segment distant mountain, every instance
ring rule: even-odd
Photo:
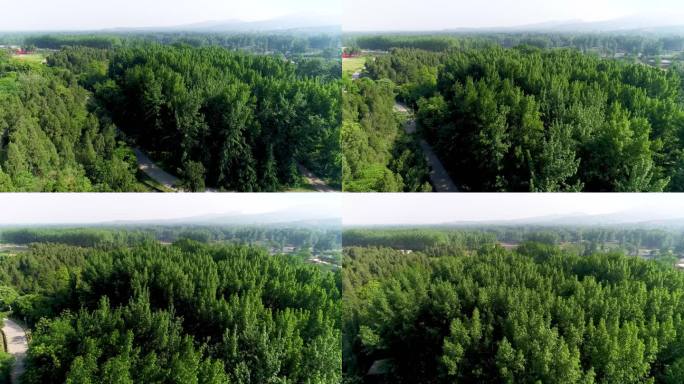
[[[610,20],[587,22],[580,20],[576,20],[552,21],[541,23],[507,27],[463,28],[448,29],[449,31],[456,32],[563,32],[601,33],[612,32],[637,33],[676,34],[684,34],[684,14],[675,12],[670,12],[666,13],[658,13],[634,15]]]
[[[632,210],[608,214],[590,215],[579,213],[563,215],[553,215],[507,220],[460,221],[450,222],[442,224],[442,226],[519,226],[523,225],[544,226],[636,226],[646,228],[662,228],[666,227],[675,228],[684,228],[684,217],[680,214],[669,214],[655,215],[646,209],[640,210]]]
[[[297,32],[320,33],[339,33],[341,30],[341,20],[333,16],[316,14],[300,13],[272,19],[257,21],[243,21],[238,19],[216,20],[174,26],[158,27],[122,28],[110,29],[110,31],[123,32],[197,32],[214,33],[237,32]]]
[[[281,227],[316,228],[333,229],[341,227],[341,213],[333,207],[322,211],[320,206],[310,206],[302,205],[271,212],[256,214],[247,214],[237,211],[218,214],[204,215],[181,218],[141,220],[116,220],[85,223],[62,223],[58,222],[30,224],[0,224],[0,228],[31,227],[131,227],[158,226],[250,226]]]

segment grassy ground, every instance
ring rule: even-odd
[[[42,64],[45,59],[45,55],[41,53],[31,53],[33,54],[21,55],[13,55],[12,58],[16,60],[25,62],[33,64]]]
[[[142,171],[138,170],[137,174],[138,180],[143,187],[144,188],[151,192],[157,191],[158,192],[174,192],[174,191],[159,183],[155,180],[151,178],[146,174]]]
[[[351,75],[356,72],[360,72],[364,68],[366,61],[366,57],[357,57],[353,58],[343,58],[342,65],[343,73]]]
[[[316,192],[316,189],[311,185],[306,183],[306,179],[302,177],[299,186],[285,190],[285,192]]]

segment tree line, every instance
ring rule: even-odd
[[[170,243],[184,239],[205,243],[224,242],[270,245],[282,248],[287,245],[299,248],[311,248],[321,251],[341,249],[341,232],[333,228],[309,228],[284,224],[271,226],[265,225],[224,225],[220,226],[204,225],[158,225],[111,227],[104,226],[97,228],[90,227],[54,228],[8,228],[0,231],[0,242],[12,244],[25,245],[36,243],[56,243],[80,247],[115,248],[132,246],[151,241]]]
[[[653,56],[668,52],[679,52],[684,51],[684,37],[676,34],[658,33],[650,34],[618,33],[572,33],[550,32],[509,32],[505,33],[484,32],[480,33],[463,33],[421,34],[415,35],[397,34],[369,35],[359,34],[345,36],[345,45],[362,49],[388,51],[394,48],[411,48],[432,51],[445,51],[450,49],[481,48],[496,45],[508,48],[524,45],[532,46],[543,49],[558,48],[572,48],[585,52],[595,52],[605,56],[613,56],[618,53],[636,56],[640,54]]]

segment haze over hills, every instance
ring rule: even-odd
[[[422,223],[414,224],[408,223],[386,224],[354,224],[344,225],[345,228],[379,228],[402,227],[470,227],[493,226],[544,226],[548,227],[577,226],[591,227],[596,226],[618,226],[648,228],[679,228],[684,229],[684,213],[676,212],[654,215],[646,206],[629,210],[606,214],[588,214],[579,212],[564,214],[553,214],[521,218],[503,219],[461,220],[446,221],[439,223]]]
[[[324,212],[315,207],[303,207],[299,206],[271,212],[255,214],[245,214],[239,211],[217,214],[194,216],[170,219],[138,220],[126,220],[104,221],[93,223],[61,223],[57,221],[52,223],[24,224],[16,225],[8,224],[0,225],[0,227],[47,227],[58,226],[71,227],[94,226],[142,226],[147,225],[176,226],[180,225],[195,226],[238,226],[242,225],[249,226],[284,226],[330,228],[336,228],[341,226],[341,217],[331,212]]]
[[[211,20],[195,23],[163,27],[153,26],[134,28],[114,28],[102,30],[113,32],[197,32],[214,33],[237,32],[282,32],[286,31],[295,32],[326,33],[339,33],[341,29],[341,20],[337,17],[330,15],[325,15],[310,13],[299,13],[271,19],[256,21],[245,21],[238,19],[216,20]]]
[[[456,27],[439,30],[424,30],[424,32],[481,33],[493,32],[508,33],[533,32],[546,33],[552,32],[563,33],[618,33],[643,33],[684,35],[684,13],[673,12],[662,14],[657,13],[633,15],[619,18],[601,21],[584,21],[580,19],[554,20],[538,23],[502,27],[498,26],[482,27]]]
[[[551,226],[630,226],[637,225],[640,227],[669,227],[684,228],[684,213],[673,213],[656,217],[648,212],[647,208],[630,210],[608,214],[601,214],[589,215],[581,213],[565,214],[561,214],[506,220],[461,221],[448,222],[441,225],[448,226],[492,225],[528,225]]]

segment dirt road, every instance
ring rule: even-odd
[[[11,374],[11,383],[19,383],[19,377],[23,374],[25,367],[24,362],[28,348],[26,334],[23,328],[11,320],[7,319],[3,319],[3,326],[2,330],[5,335],[7,342],[7,352],[15,358],[15,362]]]
[[[307,183],[313,187],[315,191],[320,192],[337,192],[329,186],[321,179],[317,177],[310,171],[302,165],[298,163],[298,169],[305,179]]]
[[[439,159],[429,144],[425,140],[421,138],[419,142],[428,163],[431,169],[429,177],[436,192],[458,192],[457,188],[453,182]],[[406,133],[411,134],[416,133],[416,124],[415,119],[409,117],[404,126]],[[395,111],[400,113],[409,114],[410,112],[408,107],[402,103],[396,102],[394,106]]]
[[[180,183],[178,178],[168,173],[156,165],[144,152],[137,148],[132,148],[136,156],[138,164],[138,168],[158,183],[171,190],[177,191],[177,185]]]

